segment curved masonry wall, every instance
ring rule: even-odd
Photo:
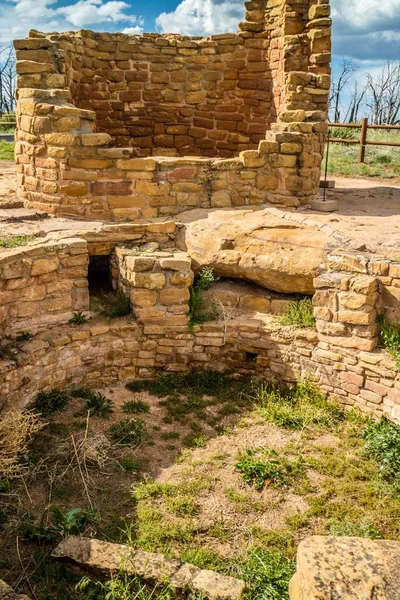
[[[400,423],[400,376],[394,360],[378,347],[377,311],[390,309],[385,302],[386,288],[398,289],[400,265],[354,253],[338,252],[329,257],[329,271],[315,278],[314,310],[316,329],[295,330],[280,326],[270,316],[248,312],[234,319],[211,322],[194,328],[193,333],[188,328],[189,288],[193,279],[191,260],[186,253],[174,249],[141,253],[135,248],[119,247],[112,243],[111,271],[115,288],[121,288],[130,296],[133,316],[109,322],[98,317],[81,326],[68,325],[64,314],[58,315],[61,325],[55,325],[52,310],[48,309],[46,330],[46,314],[42,305],[41,324],[32,340],[16,343],[9,351],[9,358],[0,363],[1,404],[21,407],[30,404],[38,390],[82,384],[97,386],[114,382],[154,376],[161,371],[184,373],[191,370],[208,368],[288,382],[310,376],[331,396],[350,406],[357,406],[376,415],[384,414]],[[21,275],[8,266],[8,271],[3,270],[0,298]],[[81,279],[85,243],[74,240],[62,242],[60,251],[79,247],[80,266],[76,276]],[[95,253],[110,253],[110,242],[93,241]],[[37,255],[44,275],[46,263],[40,245],[31,253]],[[165,237],[172,224],[165,223],[156,235]],[[58,284],[64,272],[53,269],[52,273],[59,273],[52,285]],[[16,321],[13,335],[22,331]],[[54,256],[49,256],[46,261],[54,266]],[[29,256],[23,248],[19,254]]]
[[[312,0],[253,0],[247,4],[246,20],[240,24],[240,33],[192,39],[180,36],[101,34],[85,31],[63,34],[41,34],[33,31],[30,38],[16,41],[18,80],[17,138],[18,192],[28,206],[44,210],[52,214],[90,219],[116,220],[150,218],[199,206],[230,206],[276,202],[294,206],[307,203],[318,188],[326,125],[327,100],[330,83],[330,32],[329,5]],[[155,159],[137,159],[150,154],[157,155]]]

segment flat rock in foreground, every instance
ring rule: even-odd
[[[238,600],[242,595],[246,584],[241,580],[219,574],[213,571],[199,569],[195,566],[165,557],[161,554],[150,553],[134,549],[124,545],[110,543],[90,538],[72,536],[62,541],[53,552],[53,558],[66,558],[85,566],[108,571],[117,571],[121,569],[130,575],[136,575],[145,579],[162,583],[169,580],[174,587],[199,593],[208,598],[215,600]]]
[[[400,542],[347,537],[330,537],[314,536],[305,540],[299,545],[297,557],[297,571],[290,584],[290,600],[400,600]]]

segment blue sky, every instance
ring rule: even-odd
[[[104,31],[122,31],[128,33],[139,33],[146,31],[175,32],[190,35],[204,35],[236,30],[238,22],[243,18],[244,0],[144,0],[69,0],[0,0],[0,40],[4,43],[14,38],[25,37],[30,28],[46,31],[76,30],[82,28]],[[365,71],[378,70],[384,60],[400,60],[400,0],[331,0],[334,27],[333,32],[333,69],[335,74],[343,57],[351,57],[357,59],[360,65],[360,77]]]

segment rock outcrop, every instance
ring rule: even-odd
[[[204,266],[211,266],[217,276],[247,279],[275,292],[310,294],[314,292],[313,279],[326,264],[329,245],[331,241],[325,232],[272,216],[261,210],[239,209],[241,210],[219,210],[215,211],[199,210],[189,211],[178,216],[184,225],[179,235],[179,243],[192,257],[194,270],[199,270]]]
[[[400,600],[400,542],[346,537],[331,537],[313,536],[299,544],[297,559],[297,571],[290,584],[290,600]]]

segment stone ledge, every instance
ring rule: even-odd
[[[145,579],[162,582],[169,580],[174,587],[199,593],[208,598],[218,600],[238,600],[242,595],[245,588],[244,581],[227,576],[221,575],[213,571],[200,569],[195,566],[172,559],[168,559],[161,554],[150,553],[134,549],[124,545],[110,543],[94,539],[71,536],[60,543],[51,555],[58,559],[68,559],[85,566],[110,571],[123,569],[128,575],[137,575]]]

